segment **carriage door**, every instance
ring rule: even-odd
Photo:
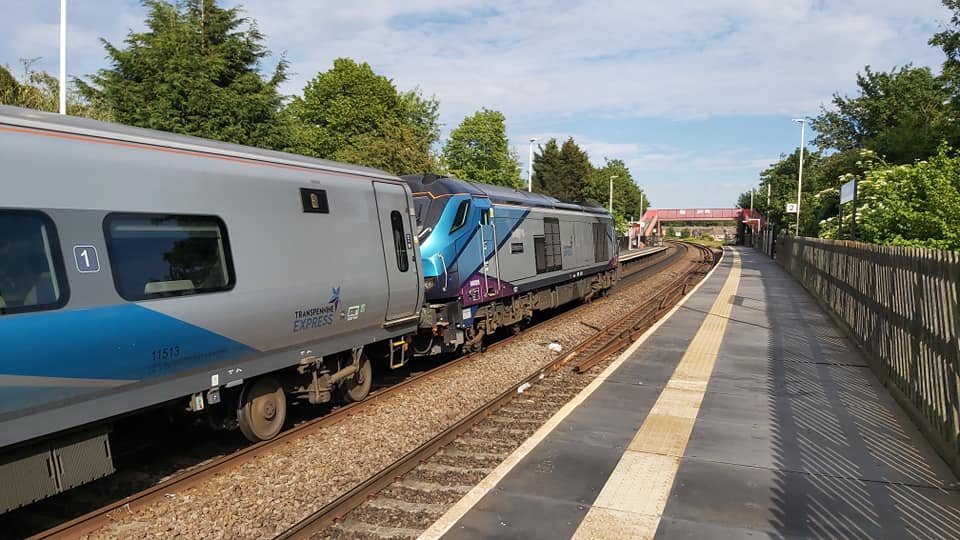
[[[416,249],[413,239],[414,230],[406,190],[400,185],[373,181],[382,241],[388,289],[388,297],[386,319],[391,320],[411,316],[416,313],[420,301],[419,294],[422,282],[419,272]]]
[[[501,292],[500,273],[500,264],[498,252],[499,240],[495,224],[492,204],[486,199],[474,199],[480,211],[479,231],[480,235],[480,248],[482,260],[481,272],[483,277],[483,286],[488,297],[498,296]]]

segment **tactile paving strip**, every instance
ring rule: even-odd
[[[734,261],[730,272],[710,311],[651,411],[639,429],[573,538],[652,538],[656,532],[684,451],[691,434],[708,383],[713,370],[733,305],[729,300],[737,292],[741,275],[740,256],[734,252]]]

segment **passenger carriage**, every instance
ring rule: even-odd
[[[220,427],[239,427],[250,440],[270,439],[282,428],[288,398],[320,404],[340,395],[349,400],[362,399],[370,389],[371,358],[393,356],[394,364],[405,361],[406,337],[416,332],[424,294],[410,189],[395,177],[376,170],[204,140],[0,106],[0,374],[0,480],[6,487],[0,495],[0,511],[13,508],[112,472],[107,423],[120,415],[166,403],[207,416]]]

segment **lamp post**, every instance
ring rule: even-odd
[[[611,215],[612,215],[613,191],[613,180],[619,177],[616,175],[611,175],[609,181],[609,198],[608,209]]]
[[[801,139],[799,153],[798,183],[797,202],[796,229],[795,234],[799,236],[800,215],[801,209],[802,179],[803,160],[805,137],[804,133],[805,123],[805,118],[794,118],[793,121],[798,122],[801,126]]]
[[[529,141],[528,168],[528,192],[532,192],[533,161],[533,144],[538,140],[535,138],[530,138]]]
[[[752,215],[754,208],[754,203],[755,189],[751,189],[751,198],[750,207],[751,215]]]
[[[66,35],[67,31],[66,24],[66,8],[67,0],[61,0],[60,5],[60,47],[59,70],[59,114],[66,115]]]

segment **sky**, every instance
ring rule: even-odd
[[[816,116],[835,93],[855,95],[855,75],[866,65],[882,71],[909,63],[939,69],[944,54],[927,44],[929,37],[949,23],[950,12],[937,0],[723,0],[617,1],[583,0],[494,2],[479,0],[385,0],[342,2],[307,0],[222,0],[222,5],[242,5],[246,16],[256,21],[273,55],[262,68],[270,72],[282,52],[291,63],[292,75],[281,91],[298,95],[306,82],[344,56],[367,62],[403,90],[416,88],[439,99],[444,136],[466,116],[484,106],[505,113],[509,139],[527,172],[528,139],[574,138],[598,166],[607,158],[624,159],[635,181],[646,191],[654,207],[731,207],[740,193],[756,186],[761,171],[800,143],[799,127],[791,118]],[[85,76],[106,65],[101,37],[119,46],[128,32],[142,30],[145,10],[137,0],[68,0],[68,75]],[[59,0],[0,0],[0,62],[18,70],[20,59],[39,58],[34,67],[56,73],[58,68]]]

